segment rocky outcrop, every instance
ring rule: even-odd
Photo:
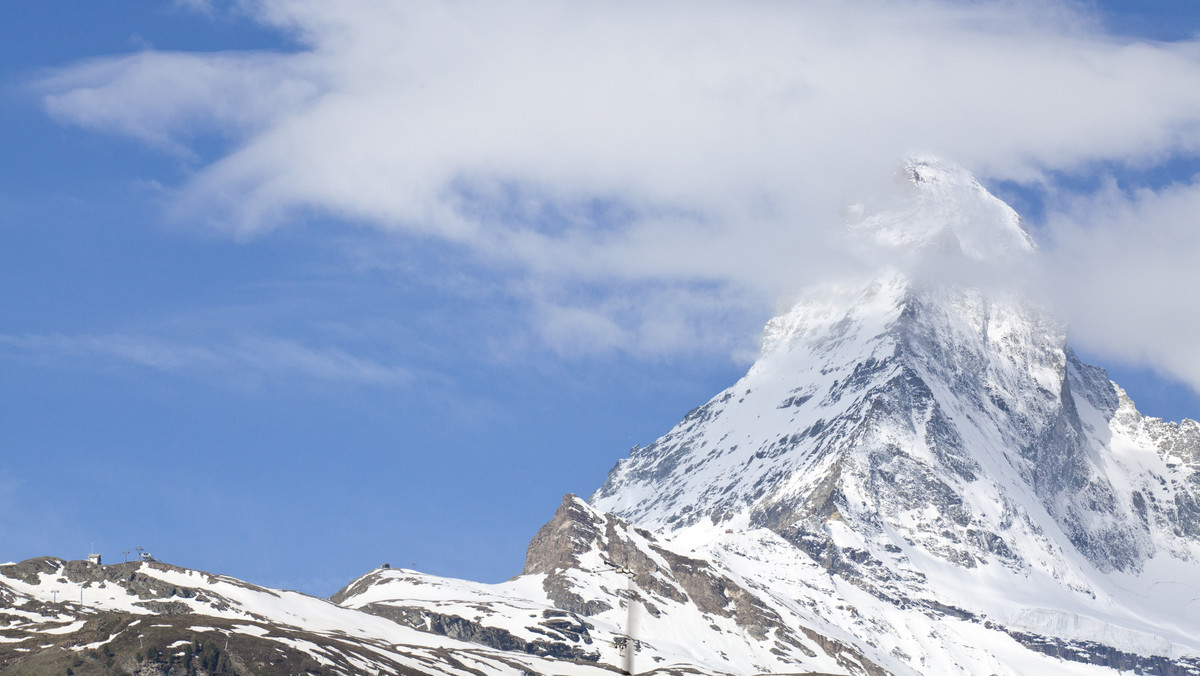
[[[1012,630],[1006,630],[1010,636],[1029,649],[1064,660],[1107,667],[1123,673],[1128,672],[1150,676],[1200,676],[1200,657],[1167,658],[1163,656],[1141,655],[1116,649],[1095,641],[1071,641]]]
[[[803,639],[813,642],[854,672],[878,675],[887,673],[855,648],[805,627],[799,627],[781,617],[772,607],[707,560],[676,553],[647,530],[633,527],[614,515],[598,513],[578,497],[567,494],[552,519],[540,529],[528,548],[524,575],[545,575],[544,587],[550,600],[558,607],[587,616],[610,610],[608,600],[583,597],[582,590],[592,587],[580,583],[580,576],[590,572],[585,561],[600,561],[606,571],[618,571],[631,579],[629,590],[611,590],[608,599],[637,600],[651,615],[658,616],[661,608],[671,603],[690,606],[702,615],[730,619],[756,642],[775,643],[779,654],[816,655]]]
[[[547,636],[545,640],[525,641],[509,631],[455,615],[434,612],[424,608],[398,605],[393,603],[377,603],[363,606],[360,610],[424,631],[458,640],[479,644],[506,651],[513,651],[574,661],[597,662],[600,658],[598,651],[586,649],[593,642],[588,632],[591,626],[579,618],[567,613],[544,612],[544,620],[537,624],[538,630]]]

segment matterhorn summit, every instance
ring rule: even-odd
[[[1011,283],[1040,254],[1017,214],[960,167],[930,157],[906,162],[887,191],[848,210],[840,233],[865,263],[856,273],[808,289],[764,329],[759,357],[741,380],[695,409],[664,436],[622,458],[588,501],[569,495],[529,544],[523,573],[502,584],[482,584],[382,566],[323,601],[151,561],[104,566],[46,558],[0,567],[0,672],[38,673],[96,664],[133,673],[211,673],[274,673],[537,674],[1009,674],[1200,674],[1200,424],[1146,418],[1101,368],[1083,363],[1068,346],[1065,322]]]
[[[908,161],[896,175],[891,190],[863,204],[852,205],[847,209],[851,217],[844,226],[850,233],[889,247],[913,250],[934,247],[950,248],[968,258],[978,261],[1009,259],[1034,253],[1036,245],[1014,210],[990,193],[965,169],[933,157],[919,157]]]
[[[754,577],[789,603],[807,607],[814,623],[849,631],[865,642],[879,667],[897,673],[1036,673],[1015,666],[1029,651],[1161,674],[1137,656],[1188,657],[1189,668],[1200,668],[1200,501],[1200,425],[1145,419],[1102,369],[1082,363],[1067,344],[1066,327],[1058,318],[1014,289],[929,273],[928,262],[1010,265],[1036,256],[1036,247],[1016,213],[960,168],[928,157],[908,162],[888,198],[853,208],[846,229],[853,236],[896,252],[900,266],[884,266],[873,276],[815,287],[765,328],[760,357],[742,380],[693,411],[669,433],[618,463],[590,503],[596,508],[682,541],[707,544],[729,532],[772,542],[771,553],[715,548],[709,555],[735,567],[758,561]],[[815,582],[797,561],[822,569],[817,579],[838,588],[833,601],[811,592]]]

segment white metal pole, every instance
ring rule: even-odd
[[[626,625],[627,635],[624,668],[625,673],[631,675],[635,674],[635,656],[637,645],[637,608],[638,603],[635,593],[634,577],[631,572],[628,576],[628,583],[629,597],[627,605],[627,621]]]

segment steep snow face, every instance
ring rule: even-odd
[[[767,326],[762,356],[741,381],[695,411],[666,436],[621,462],[592,500],[597,507],[653,528],[675,529],[700,523],[742,522],[783,531],[799,527],[818,530],[829,517],[854,520],[856,528],[880,534],[883,527],[959,563],[993,555],[1010,558],[1017,533],[1039,542],[1048,529],[1061,531],[1102,569],[1136,567],[1152,550],[1147,529],[1134,518],[1114,519],[1113,513],[1133,514],[1132,502],[1125,505],[1093,459],[1072,392],[1069,371],[1094,375],[1066,349],[1064,328],[1048,314],[1014,297],[995,297],[973,289],[918,286],[895,274],[858,287],[825,287]],[[1095,387],[1097,378],[1079,375],[1077,387]]]
[[[975,619],[986,618],[1011,630],[1072,640],[1111,639],[1107,645],[1138,653],[1158,640],[1193,655],[1200,630],[1186,605],[1200,603],[1200,591],[1186,581],[1200,574],[1199,427],[1144,419],[1101,369],[1081,363],[1067,345],[1065,327],[1053,314],[1015,293],[909,274],[894,267],[873,277],[814,288],[765,328],[760,358],[739,382],[692,412],[665,436],[620,461],[590,501],[595,507],[702,548],[726,531],[769,530],[793,547],[786,556],[777,552],[773,569],[784,570],[789,557],[806,557],[880,602],[881,617],[896,605],[957,608]],[[905,166],[905,197],[861,210],[847,228],[852,235],[907,254],[935,252],[941,260],[994,262],[1036,256],[1036,248],[1015,213],[960,169],[925,158]],[[1153,583],[1166,582],[1180,597],[1155,611]],[[901,630],[864,627],[869,643]],[[920,673],[922,661],[901,660]]]

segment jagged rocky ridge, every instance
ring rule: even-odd
[[[73,664],[76,673],[613,673],[632,647],[635,672],[694,674],[809,673],[844,674],[1200,674],[1200,425],[1145,418],[1101,369],[1082,363],[1068,346],[1065,326],[1043,308],[993,281],[1038,255],[1015,213],[957,167],[931,159],[907,164],[893,192],[848,211],[847,237],[894,263],[866,276],[813,288],[766,327],[760,358],[741,381],[698,408],[660,439],[622,459],[588,503],[570,495],[530,544],[523,574],[498,586],[446,579],[398,569],[374,569],[325,601],[159,564],[103,566],[44,558],[0,569],[0,673],[39,673]],[[135,648],[149,640],[170,647],[152,656]]]
[[[602,674],[609,670],[582,667],[564,672],[551,661],[525,652],[500,650],[411,628],[390,620],[291,591],[268,589],[229,578],[161,563],[132,562],[105,566],[46,557],[0,567],[0,674],[137,674],[141,676],[184,676],[219,674],[402,674],[557,673]]]

